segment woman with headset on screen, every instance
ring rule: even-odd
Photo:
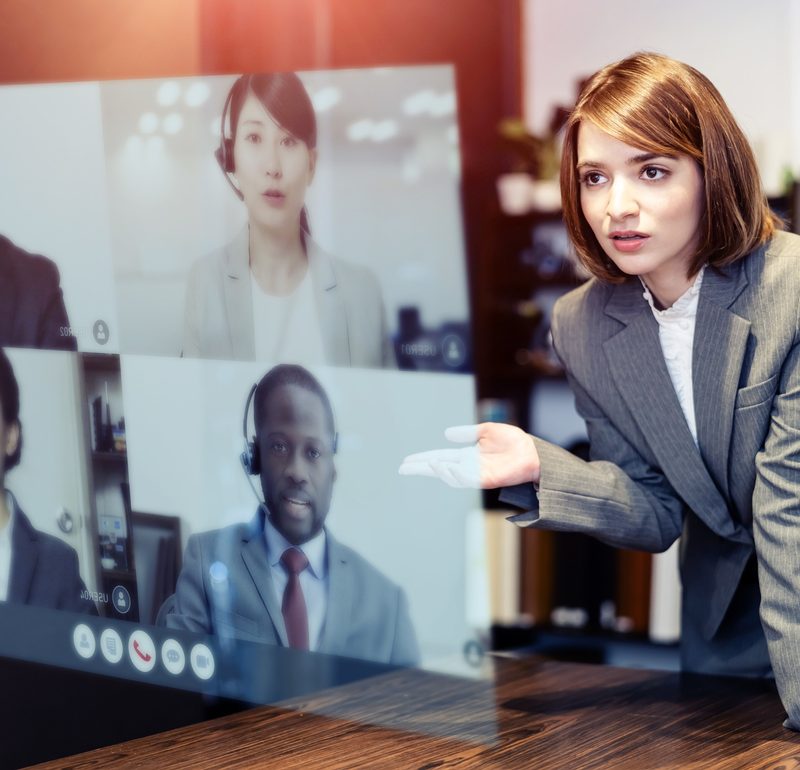
[[[222,116],[221,143],[215,155],[233,190],[247,207],[248,224],[231,243],[196,262],[191,269],[186,300],[183,355],[189,357],[322,363],[349,366],[378,367],[394,365],[394,356],[388,336],[380,288],[371,271],[326,254],[311,237],[304,195],[315,173],[317,128],[312,102],[295,73],[267,73],[239,76],[228,94]]]
[[[656,54],[637,54],[600,70],[586,85],[565,129],[561,176],[564,221],[578,256],[594,277],[559,300],[553,310],[552,335],[592,444],[589,463],[512,425],[486,424],[448,429],[447,438],[475,444],[464,449],[436,450],[407,457],[400,473],[436,476],[454,486],[506,487],[504,499],[526,510],[510,519],[523,526],[589,533],[617,547],[664,551],[679,537],[682,585],[681,660],[684,669],[709,673],[756,676],[774,674],[789,719],[786,726],[800,727],[800,238],[781,231],[762,191],[754,156],[743,134],[715,87],[694,68]]]

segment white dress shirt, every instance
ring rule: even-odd
[[[692,286],[670,307],[664,310],[657,310],[651,293],[642,280],[644,290],[643,295],[648,303],[659,326],[659,339],[667,368],[680,405],[693,438],[697,445],[697,435],[693,396],[692,362],[694,334],[699,297],[705,266],[698,274]]]
[[[3,491],[8,509],[10,513],[10,517],[7,523],[0,531],[0,601],[7,601],[10,580],[12,551],[12,535],[15,517],[15,506],[13,496],[8,491]]]
[[[299,580],[307,610],[308,617],[309,649],[314,652],[318,649],[326,615],[328,588],[328,578],[325,529],[321,530],[315,537],[299,546],[292,546],[266,517],[265,522],[265,536],[268,558],[279,605],[282,605],[284,592],[288,581],[288,573],[281,561],[281,556],[286,549],[294,547],[303,552],[309,562],[308,567],[300,573]]]

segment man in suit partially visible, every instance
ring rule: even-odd
[[[335,479],[336,436],[332,408],[322,385],[303,367],[283,365],[271,369],[250,393],[245,419],[252,399],[256,434],[242,458],[247,472],[259,475],[264,499],[252,521],[190,537],[171,610],[165,617],[166,626],[387,663],[413,665],[420,658],[404,592],[353,550],[338,542],[325,527]]]
[[[5,487],[5,474],[20,462],[22,438],[19,416],[19,388],[11,365],[5,353],[0,348],[0,601],[30,605],[47,608],[97,614],[97,610],[91,599],[86,598],[86,588],[80,577],[77,554],[71,547],[57,538],[36,530],[22,510],[13,495]]]
[[[0,235],[0,346],[50,349],[75,350],[78,346],[72,333],[59,282],[59,272],[54,263],[45,257],[29,253],[15,245],[7,238]]]

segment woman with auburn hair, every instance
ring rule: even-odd
[[[595,277],[556,302],[551,333],[589,434],[591,457],[589,463],[514,426],[489,423],[448,429],[447,438],[474,446],[413,454],[402,464],[401,473],[437,476],[454,486],[507,487],[502,498],[526,510],[510,519],[523,526],[587,533],[618,547],[663,551],[681,536],[682,616],[681,663],[687,671],[755,676],[774,674],[788,715],[787,726],[800,729],[800,267],[800,237],[783,232],[767,205],[752,151],[724,101],[710,81],[692,67],[660,55],[641,52],[600,70],[586,85],[566,126],[561,172],[564,220],[580,260]]]
[[[215,156],[233,190],[247,208],[248,224],[231,243],[195,262],[190,272],[185,310],[183,356],[193,357],[373,367],[395,366],[394,355],[386,327],[384,307],[378,282],[368,269],[329,255],[312,239],[305,199],[307,190],[314,177],[317,159],[317,125],[312,101],[296,73],[264,73],[239,76],[228,93],[221,120],[221,140]]]

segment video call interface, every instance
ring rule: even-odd
[[[339,659],[376,667],[411,666],[461,673],[489,624],[480,571],[479,495],[397,475],[403,456],[440,441],[443,426],[473,423],[475,399],[460,196],[458,125],[453,68],[439,66],[8,86],[0,87],[0,143],[4,171],[0,207],[0,479],[4,488],[0,517],[0,655],[259,702],[294,692],[275,683]]]

